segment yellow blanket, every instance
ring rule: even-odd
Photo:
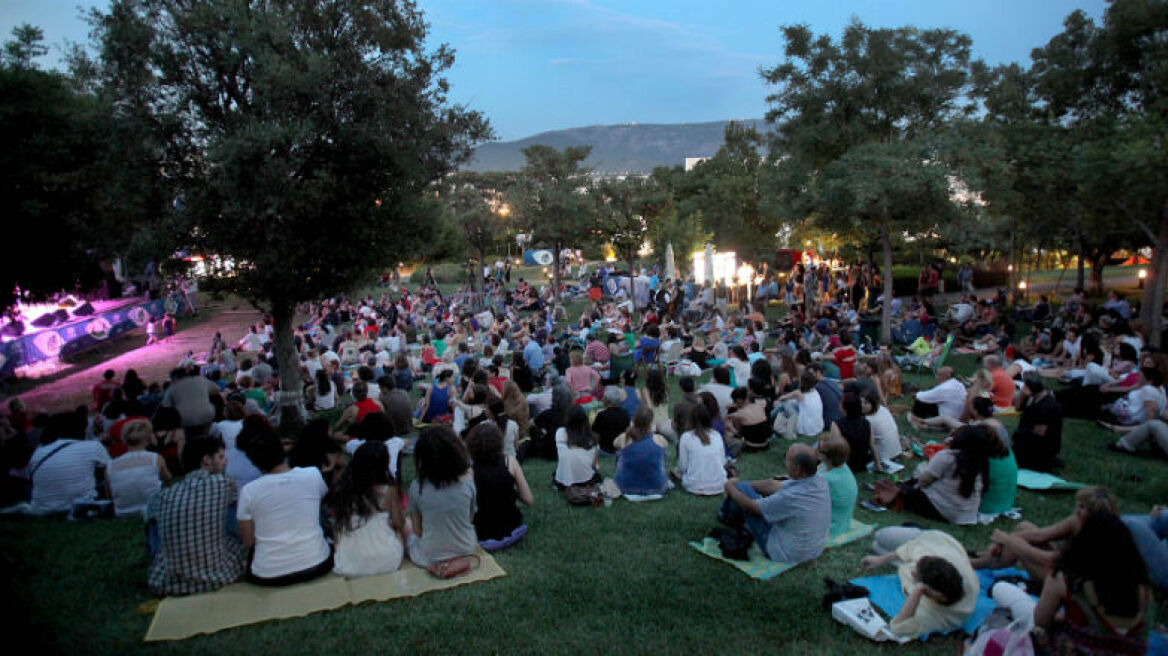
[[[490,555],[480,550],[481,565],[466,575],[451,579],[438,579],[406,560],[398,571],[389,574],[348,580],[333,573],[309,582],[282,588],[267,588],[245,583],[232,584],[215,592],[185,597],[168,597],[160,603],[145,638],[147,642],[185,639],[198,634],[208,634],[231,628],[272,620],[300,617],[317,612],[336,609],[351,604],[407,597],[500,577],[506,574]]]

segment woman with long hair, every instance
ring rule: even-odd
[[[504,435],[495,422],[485,422],[473,428],[468,435],[467,444],[472,461],[478,508],[473,521],[478,541],[502,541],[508,538],[517,539],[527,532],[522,514],[516,504],[517,500],[530,507],[534,499],[519,462],[513,457],[504,454]]]
[[[400,494],[389,473],[389,454],[384,442],[368,441],[356,449],[351,461],[332,486],[325,502],[332,509],[335,541],[334,573],[348,577],[357,577],[381,574],[397,570],[404,555],[402,532],[404,525]]]
[[[534,388],[533,374],[524,357],[521,351],[517,350],[512,355],[511,378],[523,393],[528,394],[532,392]]]
[[[411,561],[423,568],[445,561],[474,554],[477,548],[477,539],[473,523],[477,502],[477,493],[464,444],[449,427],[437,426],[422,431],[415,447],[416,476],[409,489],[409,521],[406,526],[408,554]]]
[[[726,456],[722,435],[713,429],[710,413],[705,403],[695,404],[690,413],[689,422],[692,429],[682,434],[679,443],[678,467],[675,473],[680,479],[684,488],[690,493],[698,495],[720,495],[727,479],[725,468]]]
[[[337,396],[335,387],[331,381],[326,371],[322,368],[317,370],[314,376],[314,384],[310,385],[306,392],[311,409],[318,411],[325,411],[330,410],[336,407]]]
[[[961,525],[973,525],[977,523],[979,506],[989,480],[989,436],[986,427],[968,425],[957,429],[947,441],[947,448],[935,454],[918,478],[901,484],[900,489],[904,509],[930,519]]]
[[[664,375],[658,368],[650,368],[646,375],[645,386],[638,391],[639,398],[641,407],[647,408],[653,416],[654,431],[675,442],[678,436],[671,423],[671,410],[669,394]]]
[[[660,498],[669,488],[665,462],[668,443],[665,438],[653,432],[654,414],[648,407],[642,405],[633,416],[631,424],[624,434],[616,439],[615,445],[618,449],[615,480],[624,495],[631,500],[643,500]]]
[[[553,480],[557,487],[563,489],[573,485],[599,483],[602,479],[596,468],[599,450],[597,439],[589,423],[587,413],[582,407],[574,405],[567,411],[565,424],[555,432],[555,441],[557,452],[557,466]]]

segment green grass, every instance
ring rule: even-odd
[[[300,618],[239,628],[175,643],[142,644],[150,618],[135,614],[135,608],[150,597],[145,584],[147,560],[141,524],[127,519],[82,522],[0,517],[0,567],[4,568],[9,621],[46,653],[256,653],[282,649],[297,653],[717,653],[867,654],[876,653],[954,653],[959,638],[951,637],[897,647],[869,643],[835,622],[818,606],[825,576],[840,580],[864,575],[858,563],[870,544],[865,540],[825,552],[819,559],[766,582],[751,580],[727,565],[700,555],[685,544],[712,529],[718,500],[673,492],[660,502],[637,505],[620,499],[608,508],[570,508],[550,486],[554,463],[529,460],[524,466],[536,496],[535,506],[524,511],[531,532],[522,543],[496,556],[507,577],[412,598],[360,605]],[[1148,457],[1123,457],[1102,450],[1111,436],[1081,420],[1069,420],[1064,431],[1065,479],[1110,485],[1120,497],[1123,512],[1143,512],[1168,498],[1165,462]],[[1018,492],[1025,519],[1042,524],[1055,521],[1070,512],[1074,494]],[[985,545],[993,528],[940,526],[903,513],[856,511],[858,520],[890,526],[909,520],[945,529],[971,549]],[[776,450],[739,459],[743,477],[757,478],[782,472],[782,443]],[[972,356],[954,357],[959,373],[969,374],[975,367]],[[1166,597],[1160,596],[1157,617],[1167,617]],[[611,477],[615,463],[604,458],[601,470]],[[861,484],[874,479],[862,474]]]

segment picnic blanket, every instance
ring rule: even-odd
[[[779,563],[766,558],[757,544],[752,544],[748,552],[749,559],[744,561],[730,559],[723,556],[716,540],[707,536],[701,541],[691,541],[688,545],[704,555],[728,563],[752,578],[760,580],[769,580],[797,566],[799,563]],[[847,531],[837,536],[828,539],[827,548],[840,547],[871,534],[876,530],[876,525],[865,524],[853,519]]]
[[[906,599],[901,587],[899,576],[894,574],[857,578],[849,582],[869,589],[869,598],[873,604],[891,618],[898,614]],[[997,605],[988,595],[988,591],[995,581],[1002,577],[1014,576],[1029,577],[1025,572],[1012,568],[995,570],[976,570],[980,586],[978,598],[974,611],[962,626],[943,633],[943,636],[959,629],[971,634],[981,625]],[[922,634],[919,639],[924,642],[932,634]]]
[[[1051,474],[1025,469],[1019,469],[1017,484],[1020,487],[1032,490],[1076,490],[1085,487],[1085,484],[1067,481]]]
[[[146,642],[180,640],[200,634],[210,634],[226,629],[272,620],[302,617],[312,613],[340,608],[346,605],[408,597],[499,577],[507,575],[490,555],[479,550],[480,565],[467,575],[450,579],[438,579],[406,560],[398,571],[383,575],[351,579],[332,574],[301,584],[279,588],[268,588],[245,583],[232,584],[214,592],[184,597],[167,597],[160,602],[145,638]]]

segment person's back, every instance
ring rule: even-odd
[[[831,495],[827,479],[822,475],[817,473],[807,478],[784,481],[779,491],[758,502],[763,516],[773,527],[767,540],[766,553],[770,559],[779,562],[798,563],[816,558],[822,553],[831,527],[832,511]]]
[[[707,442],[703,443],[695,430],[685,432],[680,438],[679,447],[679,467],[682,473],[682,485],[689,492],[700,495],[716,495],[721,493],[726,480],[724,443],[721,435],[711,428],[706,430]]]
[[[474,553],[477,547],[476,533],[471,519],[477,510],[477,494],[473,476],[466,475],[454,482],[438,488],[428,481],[419,484],[418,480],[413,481],[409,489],[409,511],[422,517],[424,530],[420,539],[420,548],[425,560],[420,559],[411,544],[410,557],[420,566]]]
[[[615,478],[617,485],[624,494],[646,496],[664,494],[668,485],[665,469],[666,450],[655,441],[652,435],[648,435],[624,447],[618,454]]]
[[[1009,450],[1004,457],[989,457],[989,473],[988,484],[982,496],[978,512],[985,514],[993,514],[1006,512],[1013,508],[1016,496],[1018,467],[1013,452]]]
[[[848,532],[858,496],[858,486],[854,475],[849,467],[846,464],[822,470],[822,475],[828,484],[831,507],[831,518],[829,535],[833,537]]]
[[[33,514],[49,514],[69,512],[76,502],[96,499],[95,478],[95,469],[108,466],[111,460],[101,442],[60,439],[49,444],[39,446],[29,460],[26,471],[30,473],[33,487],[29,512]]]
[[[148,451],[128,451],[111,462],[108,469],[108,476],[115,515],[119,517],[142,516],[151,497],[161,489],[161,481],[159,477],[159,454]]]
[[[813,388],[803,393],[799,401],[799,415],[796,429],[799,435],[808,436],[818,435],[824,430],[823,413],[823,402],[817,390]]]
[[[215,414],[214,408],[210,401],[210,393],[219,391],[216,386],[208,380],[199,376],[187,376],[172,382],[164,396],[163,405],[167,407],[174,407],[179,413],[184,427],[197,426],[202,426],[212,422]]]
[[[244,548],[239,539],[227,532],[227,524],[237,500],[237,489],[232,480],[222,473],[223,459],[222,441],[215,438],[195,438],[186,442],[183,455],[187,468],[191,470],[181,481],[166,488],[152,498],[147,511],[148,520],[157,528],[157,540],[151,540],[152,558],[148,573],[148,586],[154,595],[187,595],[211,591],[236,581],[242,576],[245,567]]]
[[[475,463],[473,470],[478,508],[473,521],[478,541],[501,540],[509,535],[523,523],[523,517],[516,504],[518,497],[515,480],[508,468],[506,459],[502,458],[493,463]]]
[[[255,542],[254,555],[250,569],[250,576],[261,579],[277,579],[307,570],[329,558],[330,551],[319,522],[319,507],[327,488],[320,471],[314,467],[302,467],[275,473],[268,473],[248,484],[240,492],[238,519],[254,521]]]

